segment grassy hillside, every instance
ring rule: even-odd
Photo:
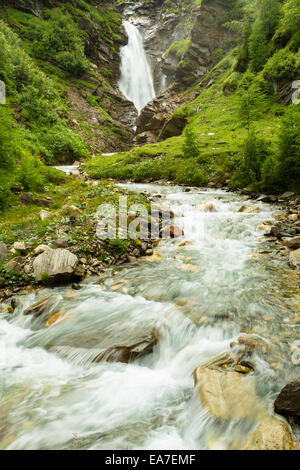
[[[101,86],[105,89],[112,89],[113,64],[108,65],[104,55],[99,58],[96,67],[92,61],[99,47],[104,47],[108,55],[117,55],[116,46],[120,41],[121,25],[121,15],[111,8],[102,6],[98,8],[83,0],[78,0],[67,3],[57,2],[57,7],[50,10],[43,7],[41,1],[42,15],[34,15],[28,5],[28,13],[12,7],[19,2],[4,2],[0,7],[0,78],[6,85],[6,105],[0,105],[0,210],[10,202],[11,190],[40,190],[49,181],[58,181],[60,177],[44,165],[59,162],[70,162],[86,157],[97,148],[105,148],[105,139],[109,142],[123,138],[115,127],[113,120],[106,110],[99,105],[98,98],[94,93],[97,87]],[[97,126],[93,126],[89,115],[94,116],[98,119]],[[72,91],[73,103],[69,100]]]
[[[242,38],[239,46],[232,51],[192,90],[198,90],[199,96],[192,102],[175,112],[186,115],[189,120],[182,136],[169,139],[163,142],[134,149],[130,152],[118,154],[111,157],[99,157],[87,162],[86,168],[90,175],[96,178],[112,177],[118,179],[130,178],[139,181],[165,178],[181,183],[200,185],[210,180],[229,183],[234,187],[250,186],[254,189],[277,192],[290,189],[300,192],[300,106],[291,102],[286,106],[287,95],[294,80],[300,79],[300,0],[286,0],[282,2],[275,0],[238,0],[232,3],[231,15],[224,19],[226,26],[238,31]]]

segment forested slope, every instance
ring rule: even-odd
[[[122,17],[115,7],[115,2],[89,2],[73,0],[69,2],[45,1],[24,2],[20,0],[0,2],[0,80],[6,84],[6,104],[0,105],[0,209],[9,203],[10,190],[38,190],[48,181],[57,181],[60,177],[42,164],[71,163],[96,152],[130,148],[133,132],[126,120],[130,113],[135,113],[131,104],[121,97],[117,90],[116,84],[119,77],[119,48],[126,40],[122,27]]]

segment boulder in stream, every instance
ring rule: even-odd
[[[29,307],[24,311],[24,315],[34,315],[35,317],[39,317],[50,305],[53,298],[53,296],[44,297],[43,295],[36,303],[35,303]]]
[[[194,371],[195,385],[197,386],[202,404],[206,406],[209,412],[216,418],[226,420],[245,420],[245,423],[253,427],[243,444],[242,448],[246,450],[291,450],[294,444],[288,424],[283,419],[279,419],[271,415],[265,404],[260,399],[256,393],[255,386],[255,375],[246,376],[233,370],[225,370],[229,366],[230,368],[234,356],[230,353],[222,353],[205,364],[199,367]],[[241,444],[239,443],[237,448],[241,449]]]
[[[275,417],[267,416],[262,421],[257,427],[249,436],[246,443],[245,450],[293,450],[293,442],[292,437],[287,424],[283,421]]]
[[[247,214],[256,214],[261,212],[259,211],[261,211],[259,206],[251,206],[247,208],[243,211],[243,212]]]
[[[162,238],[166,238],[168,237],[172,238],[176,238],[184,236],[184,230],[177,226],[173,225],[169,225],[165,227],[164,228],[161,232],[161,234]]]
[[[130,363],[153,352],[153,347],[157,344],[158,340],[158,336],[157,332],[153,331],[150,335],[140,339],[141,340],[134,344],[121,346],[114,346],[107,349],[101,352],[94,358],[93,362],[97,363],[106,361],[109,362],[115,362]]]
[[[291,249],[299,249],[300,247],[300,236],[295,236],[297,237],[283,239],[282,244],[287,247]]]
[[[293,268],[297,270],[300,270],[300,248],[290,253],[289,258],[289,265]]]
[[[37,281],[41,281],[45,276],[50,283],[61,283],[68,282],[77,276],[75,274],[78,261],[77,256],[65,249],[53,249],[49,248],[43,253],[36,257],[33,263],[34,274]]]
[[[300,418],[300,377],[294,381],[287,384],[281,391],[277,397],[275,401],[274,406],[275,412],[286,417],[291,416],[295,417]]]
[[[217,369],[213,369],[206,367],[198,367],[194,373],[195,384],[198,388],[201,401],[208,409],[211,414],[218,418],[227,419],[242,419],[251,415],[257,406],[257,399],[255,391],[255,384],[254,377],[244,375],[234,371],[224,371]]]

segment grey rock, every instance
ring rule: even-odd
[[[8,252],[6,244],[2,242],[0,242],[0,261],[6,261],[6,260],[8,257]]]
[[[280,393],[277,397],[275,401],[274,406],[275,412],[284,416],[295,416],[300,417],[300,376],[299,379],[295,381],[289,383],[282,389]]]
[[[300,249],[298,249],[290,253],[289,258],[289,265],[293,268],[299,270],[300,270]]]
[[[49,282],[55,282],[61,283],[70,281],[71,279],[75,277],[75,273],[78,262],[77,256],[67,250],[63,249],[58,249],[54,250],[50,248],[41,254],[34,260],[33,265],[34,274],[37,281],[41,281],[44,275],[49,276]]]
[[[296,249],[300,248],[300,236],[297,237],[289,238],[283,240],[282,243],[285,246],[292,249]]]

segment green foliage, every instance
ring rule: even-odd
[[[248,88],[241,88],[239,92],[238,108],[238,112],[241,124],[245,126],[249,131],[252,125],[262,114],[266,109],[266,97],[264,93],[262,93],[255,83]]]
[[[247,186],[251,184],[254,184],[260,181],[262,176],[261,172],[262,166],[268,155],[269,155],[268,146],[266,142],[263,138],[257,136],[253,129],[251,130],[245,139],[242,145],[240,156],[239,169],[237,173],[234,178],[236,180],[243,186]]]
[[[298,78],[300,71],[300,51],[295,53],[290,50],[288,46],[275,52],[273,56],[268,61],[264,69],[264,73],[266,77],[270,80],[292,80]]]
[[[279,47],[285,46],[290,41],[293,50],[296,50],[300,45],[300,0],[286,0],[282,5],[280,21],[279,22],[279,26],[274,36],[274,41]]]
[[[4,279],[4,283],[5,287],[13,287],[18,284],[25,280],[25,276],[22,273],[9,270],[6,269],[2,263],[0,263],[0,277]]]
[[[185,53],[188,49],[191,43],[191,40],[189,39],[184,39],[186,40],[179,41],[175,41],[169,48],[165,54],[165,57],[168,57],[170,55],[174,55],[179,58],[181,58]]]
[[[299,105],[290,105],[282,120],[281,129],[279,137],[278,168],[278,173],[283,189],[291,188],[299,192],[300,190],[300,112]]]
[[[124,254],[127,250],[129,246],[130,242],[127,241],[129,240],[124,240],[116,238],[117,239],[111,239],[107,241],[109,250],[115,255],[119,255],[120,256]]]
[[[0,126],[1,152],[3,156],[1,165],[3,169],[7,160],[13,174],[14,167],[22,161],[22,166],[31,166],[35,156],[39,155],[48,162],[60,161],[68,156],[68,162],[88,155],[86,147],[81,137],[68,128],[67,123],[60,115],[62,111],[62,101],[52,82],[44,73],[40,71],[32,60],[23,50],[20,39],[4,22],[0,20],[0,45],[1,49],[0,62],[0,77],[6,84],[8,102],[6,106],[2,105],[0,109]],[[19,108],[22,119],[27,125],[27,130],[15,122],[14,115],[9,109],[9,103]],[[2,189],[5,193],[8,184]],[[24,172],[20,175],[24,180]],[[36,178],[31,179],[37,182]]]
[[[279,18],[280,6],[279,0],[260,0],[256,18],[252,27],[252,31],[249,40],[249,53],[252,71],[253,70],[257,72],[262,69],[270,55],[270,48],[269,41],[273,36]]]
[[[198,157],[199,153],[199,148],[198,139],[194,131],[191,126],[187,126],[184,131],[184,140],[182,145],[182,149],[183,155],[187,158],[194,158]]]
[[[39,58],[52,61],[67,72],[75,76],[80,76],[87,70],[89,64],[84,55],[83,34],[78,28],[69,14],[65,13],[59,8],[52,11],[48,10],[46,13],[46,21],[36,23],[35,33],[37,38],[33,44],[32,49]]]

